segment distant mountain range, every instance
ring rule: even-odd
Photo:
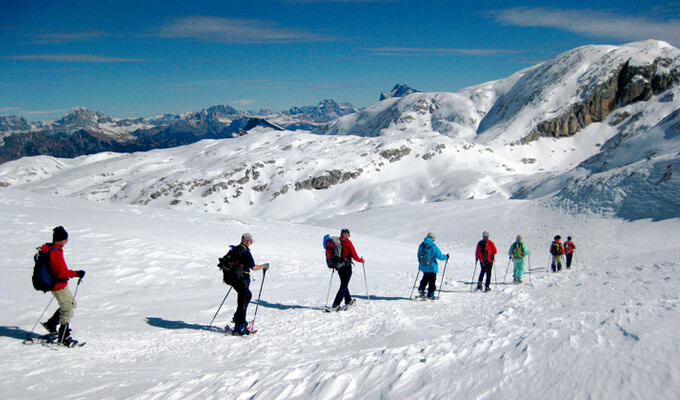
[[[81,107],[72,108],[62,119],[51,122],[30,122],[21,117],[13,116],[0,117],[0,137],[5,142],[0,148],[0,163],[26,156],[47,155],[66,158],[105,151],[126,152],[172,147],[192,143],[205,138],[228,138],[238,136],[257,126],[269,126],[274,129],[299,130],[311,130],[322,124],[358,110],[348,103],[338,103],[333,100],[324,100],[316,106],[296,107],[277,113],[264,110],[257,112],[244,112],[225,105],[214,106],[197,112],[178,114],[168,114],[151,119],[138,118],[118,119]]]

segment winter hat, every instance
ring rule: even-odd
[[[488,231],[484,231],[483,234],[483,238],[489,238],[489,233]]]
[[[518,234],[516,238],[516,241],[521,242],[522,242],[523,239],[521,235]]]
[[[341,231],[341,236],[345,234],[350,234],[350,232],[348,228],[343,228]]]
[[[62,227],[64,226],[58,226],[53,229],[53,242],[56,242],[68,239],[68,235],[67,231]]]
[[[554,238],[554,240],[560,240],[561,238],[561,236],[560,235],[556,235]]]
[[[429,232],[427,236],[428,237],[432,239],[433,240],[435,240],[435,234],[433,232]]]
[[[250,233],[244,233],[241,238],[242,242],[249,241],[250,241],[254,242],[253,237]]]
[[[568,235],[567,240],[571,240],[572,239],[570,235],[569,237]]]

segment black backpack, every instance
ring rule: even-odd
[[[230,246],[231,248],[227,254],[219,259],[218,267],[223,271],[223,282],[231,286],[244,279],[245,266],[243,264],[239,263],[241,254],[247,249],[243,246],[240,245],[236,246]]]
[[[481,258],[480,262],[481,262],[485,263],[490,261],[487,249],[487,243],[483,240],[481,240],[478,244],[481,254]]]
[[[345,265],[345,261],[342,257],[342,243],[340,237],[327,235],[324,237],[324,241],[326,252],[326,261],[329,268],[337,269]]]
[[[46,252],[42,252],[41,248],[37,248],[37,252],[34,256],[34,268],[32,277],[32,281],[34,289],[39,291],[48,292],[54,288],[57,282],[57,278],[53,275],[49,266],[49,254],[52,250],[56,250],[56,247],[52,247]]]

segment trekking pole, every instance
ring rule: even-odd
[[[368,289],[366,273],[365,266],[365,264],[362,260],[362,264],[363,270],[365,283],[367,294],[367,296],[369,308],[370,310],[370,294]]]
[[[442,286],[443,286],[446,269],[448,262],[449,258],[447,256],[447,259],[446,259],[442,274],[442,278],[437,297],[439,299],[441,292]]]
[[[328,308],[328,304],[330,292],[331,287],[332,283],[332,279],[335,271],[335,268],[333,268],[329,282],[326,301],[324,308]]]
[[[509,266],[511,261],[510,258],[506,267],[506,271],[504,276],[503,283],[506,283],[507,281],[507,274],[509,270]]]
[[[78,290],[83,278],[79,278],[76,288],[76,289],[74,292],[71,304],[72,307],[74,305]],[[63,341],[68,331],[68,329],[64,329],[58,340],[61,342]]]
[[[474,278],[476,273],[476,269],[478,260],[475,260],[475,267],[474,265],[473,275],[471,281],[471,285],[470,292],[472,292],[474,288]]]
[[[409,300],[413,299],[412,298],[413,293],[419,276],[420,272],[420,270],[418,270],[417,276],[416,276],[411,293],[409,297]]]
[[[256,306],[253,319],[250,323],[249,330],[251,330],[252,331],[257,313],[260,301],[263,285],[266,275],[266,269],[264,269],[263,272],[263,278],[261,284],[261,286],[259,292]]]
[[[38,320],[35,324],[31,330],[31,331],[27,336],[25,340],[25,341],[30,340],[31,340],[35,329],[42,318],[51,304],[54,299],[54,297],[52,296],[50,296],[51,298],[47,306],[44,310],[40,316]]]
[[[222,301],[210,323],[208,326],[209,329],[212,325],[221,308],[225,302],[233,287],[230,286],[229,290],[228,291]]]

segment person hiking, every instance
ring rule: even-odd
[[[253,236],[249,233],[244,233],[241,238],[241,243],[230,250],[234,252],[233,257],[234,263],[243,266],[243,276],[231,285],[237,293],[237,308],[233,318],[234,325],[233,333],[240,335],[249,335],[250,331],[247,326],[246,317],[247,308],[252,298],[252,294],[249,288],[250,282],[250,271],[269,270],[269,263],[257,265],[256,266],[249,247],[254,243]],[[229,330],[227,326],[224,330]]]
[[[61,226],[53,228],[52,242],[43,244],[40,250],[44,253],[48,253],[48,267],[52,275],[56,278],[56,283],[51,292],[59,305],[59,309],[46,321],[41,324],[51,335],[57,335],[58,342],[67,346],[75,345],[77,341],[71,337],[71,330],[69,327],[70,322],[74,314],[76,303],[72,293],[68,286],[68,280],[75,277],[82,278],[85,276],[85,271],[81,270],[74,271],[69,269],[66,264],[63,254],[63,248],[68,242],[68,232]]]
[[[553,242],[551,244],[549,251],[552,256],[552,260],[551,265],[552,272],[557,272],[561,271],[562,265],[562,256],[565,252],[562,244],[560,243],[561,237],[560,235],[556,235]]]
[[[571,267],[573,257],[573,253],[576,248],[575,244],[572,241],[572,240],[571,236],[567,236],[567,240],[564,244],[564,251],[566,259],[566,269],[570,269]]]
[[[524,270],[524,258],[531,253],[526,247],[522,240],[522,236],[518,234],[514,243],[510,247],[508,252],[510,259],[513,263],[513,283],[522,283],[522,279]]]
[[[449,259],[449,254],[443,255],[435,242],[435,234],[430,232],[419,246],[418,251],[419,270],[423,272],[423,277],[419,286],[419,294],[420,298],[435,299],[436,281],[438,270],[438,265],[437,260],[445,260]],[[427,296],[425,292],[426,287],[428,287]]]
[[[491,274],[497,250],[493,242],[489,238],[489,231],[484,231],[482,240],[478,242],[475,255],[476,261],[480,261],[480,267],[481,271],[478,279],[477,290],[482,290],[482,280],[486,274],[485,291],[491,290],[490,286],[491,278]]]
[[[342,256],[343,262],[337,270],[341,283],[332,305],[331,309],[337,311],[342,309],[340,305],[343,299],[344,299],[346,307],[355,304],[355,300],[352,299],[348,286],[352,273],[352,260],[359,262],[364,263],[364,258],[358,256],[356,251],[350,239],[350,230],[344,227],[341,231],[340,237],[342,248]]]

